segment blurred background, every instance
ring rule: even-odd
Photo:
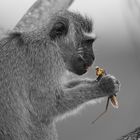
[[[118,95],[119,109],[115,109],[110,105],[107,113],[94,124],[93,125],[89,124],[105,109],[106,101],[103,101],[102,103],[92,106],[88,106],[75,116],[68,117],[68,118],[62,121],[57,123],[58,132],[60,140],[114,140],[125,134],[140,125],[140,90],[140,36],[140,0],[75,0],[75,1],[68,10],[79,12],[85,15],[89,16],[94,19],[94,24],[95,32],[97,36],[97,40],[93,48],[95,52],[96,60],[89,72],[82,77],[86,77],[95,78],[95,72],[94,67],[97,65],[105,68],[107,72],[113,75],[121,81],[121,89]],[[20,19],[24,15],[27,10],[36,0],[0,0],[0,33],[1,33],[8,29],[12,29]]]

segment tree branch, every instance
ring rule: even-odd
[[[140,138],[140,127],[137,128],[133,131],[123,136],[119,139],[116,140],[139,140]]]

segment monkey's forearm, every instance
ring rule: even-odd
[[[90,79],[78,79],[70,81],[65,84],[64,83],[64,88],[73,88],[81,84],[84,84],[93,83],[94,81]]]
[[[57,109],[59,113],[60,114],[67,113],[65,112],[70,111],[78,107],[84,103],[96,98],[107,96],[107,93],[104,93],[102,89],[100,87],[97,81],[93,81],[89,80],[91,81],[86,81],[82,82],[76,86],[75,86],[72,88],[66,88],[63,90],[63,94],[60,98],[57,103]]]

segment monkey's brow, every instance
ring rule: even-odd
[[[85,17],[84,20],[83,25],[81,25],[82,28],[85,32],[90,33],[92,32],[93,28],[93,24],[92,20],[87,17]]]
[[[85,16],[85,17],[80,14],[79,14],[76,16],[75,17],[77,21],[80,25],[83,31],[87,33],[91,33],[93,29],[93,23],[92,19],[88,18],[90,17]]]

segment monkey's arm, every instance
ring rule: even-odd
[[[64,88],[75,88],[73,87],[77,86],[81,84],[85,84],[92,83],[94,81],[90,79],[77,79],[75,80],[70,81],[65,84],[64,83]]]
[[[58,113],[59,114],[63,114],[74,109],[75,109],[81,105],[87,102],[97,98],[103,97],[110,96],[119,91],[119,81],[117,80],[113,77],[109,75],[105,76],[99,81],[99,82],[95,80],[91,80],[79,83],[80,84],[77,84],[71,88],[65,88],[63,89],[63,93],[59,98],[57,101],[57,105],[56,105]]]

